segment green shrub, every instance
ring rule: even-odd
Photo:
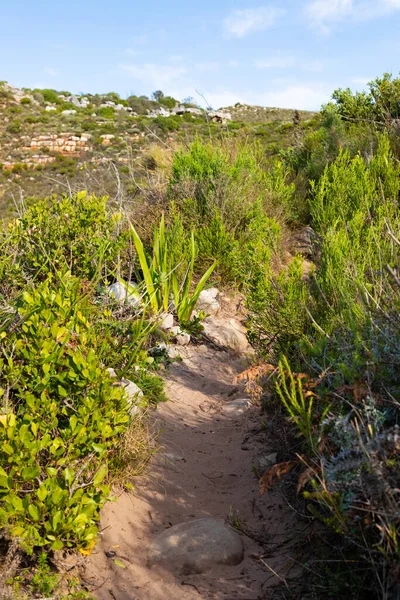
[[[113,107],[102,107],[96,110],[97,114],[97,115],[103,118],[108,119],[113,119],[117,116]]]
[[[12,122],[7,126],[7,131],[11,133],[15,134],[20,132],[22,128],[21,122],[18,120],[16,120]]]
[[[218,271],[226,283],[235,282],[244,287],[253,276],[254,269],[268,271],[272,252],[277,249],[276,233],[285,222],[291,215],[291,201],[295,186],[287,183],[288,171],[281,161],[271,166],[265,163],[261,147],[244,142],[214,143],[203,143],[198,139],[185,151],[177,152],[174,157],[168,192],[171,203],[171,214],[174,220],[178,216],[182,223],[182,233],[195,227],[195,236],[199,249],[199,265],[218,259]]]
[[[21,105],[30,105],[32,103],[31,98],[27,97],[23,97],[20,102]]]
[[[18,268],[23,278],[45,279],[50,272],[56,272],[68,268],[74,275],[91,280],[100,275],[106,276],[116,268],[119,253],[125,242],[123,237],[118,232],[121,215],[107,213],[107,199],[88,195],[84,191],[72,196],[54,197],[39,201],[32,205],[21,218],[10,224],[6,239],[9,254],[14,257],[14,267]]]
[[[53,104],[59,104],[63,101],[59,98],[58,92],[52,89],[35,89],[34,92],[34,98],[41,102],[41,98],[43,98],[42,102],[47,102]],[[37,94],[36,98],[35,94]]]
[[[86,317],[87,303],[79,291],[80,282],[65,273],[59,288],[53,286],[50,278],[38,287],[25,291],[17,304],[16,319],[8,313],[4,315],[1,329],[0,372],[2,411],[0,418],[0,518],[3,526],[13,538],[17,536],[28,552],[38,545],[54,550],[66,547],[78,547],[84,552],[90,551],[96,541],[99,510],[109,496],[109,488],[104,484],[109,458],[117,451],[119,440],[127,427],[129,419],[125,397],[121,388],[115,387],[99,361],[92,329]]]
[[[296,257],[289,265],[287,269],[282,271],[276,276],[269,272],[262,274],[258,272],[250,283],[246,303],[249,313],[248,322],[249,338],[264,358],[278,357],[282,353],[293,357],[297,342],[306,334],[308,326],[308,317],[306,311],[309,295],[308,284],[303,280],[302,257]]]

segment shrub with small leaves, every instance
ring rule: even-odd
[[[27,552],[38,546],[56,550],[65,547],[77,547],[84,553],[90,551],[96,541],[99,510],[109,496],[109,488],[104,484],[110,459],[117,451],[119,441],[130,421],[123,389],[115,385],[99,361],[96,350],[96,340],[87,317],[88,303],[79,291],[80,282],[67,273],[58,287],[53,286],[51,277],[38,287],[25,291],[20,299],[2,317],[0,355],[0,465],[0,524],[11,536],[18,537]]]

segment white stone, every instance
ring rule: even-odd
[[[162,320],[160,324],[160,329],[164,331],[167,331],[174,327],[174,318],[172,314],[167,314],[162,316]]]
[[[45,109],[48,112],[55,111],[57,110],[55,106],[54,106],[48,105],[50,106],[46,106]]]
[[[208,571],[218,565],[238,565],[243,559],[244,552],[242,539],[233,529],[226,527],[221,519],[203,518],[176,525],[157,535],[150,545],[148,552],[148,567],[159,566],[180,575],[200,574]]]
[[[175,326],[169,329],[169,331],[178,344],[182,346],[187,346],[190,342],[190,335],[182,330],[179,326]]]
[[[116,301],[122,301],[127,297],[127,293],[126,286],[121,283],[117,281],[108,287],[108,291],[107,289],[109,295],[114,297]]]
[[[234,318],[227,321],[212,316],[207,318],[203,323],[204,328],[204,332],[210,340],[220,346],[225,347],[238,353],[244,353],[250,350],[250,347],[243,327]]]
[[[250,400],[247,398],[242,399],[237,399],[227,403],[223,405],[223,412],[228,415],[233,417],[242,415],[248,409],[251,404]]]
[[[117,378],[117,375],[114,369],[112,368],[108,368],[105,370],[109,373],[110,377],[115,378]]]
[[[214,287],[202,291],[199,296],[196,306],[197,312],[202,312],[208,315],[215,315],[220,309],[220,305],[217,299],[219,294],[219,290]]]
[[[132,306],[136,306],[140,304],[141,300],[137,285],[133,282],[129,282],[128,286],[121,282],[117,281],[108,287],[107,291],[108,295],[112,296],[119,302],[126,300]]]

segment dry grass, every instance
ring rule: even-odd
[[[131,480],[137,476],[143,474],[150,459],[156,450],[155,437],[149,426],[149,411],[139,411],[132,420],[120,443],[118,454],[113,458],[109,481],[112,485],[120,488],[129,487]]]

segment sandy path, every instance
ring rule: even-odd
[[[252,465],[258,456],[275,450],[266,445],[258,408],[252,407],[241,414],[230,415],[226,404],[245,395],[232,382],[234,375],[244,369],[244,362],[225,353],[202,346],[186,348],[183,363],[176,363],[171,367],[167,384],[169,402],[159,406],[155,416],[161,450],[153,459],[146,476],[139,477],[134,492],[121,494],[117,502],[108,504],[103,510],[101,524],[103,531],[101,542],[93,553],[85,573],[85,581],[98,588],[94,593],[99,600],[196,600],[209,598],[220,600],[271,598],[271,587],[280,581],[263,563],[260,557],[279,573],[287,575],[288,554],[296,527],[294,515],[284,504],[278,491],[259,498],[257,479],[252,471]],[[176,579],[171,573],[146,567],[146,549],[153,536],[172,525],[202,517],[213,517],[228,520],[230,514],[244,531],[245,559],[237,567],[219,567],[204,575],[194,575]],[[126,568],[119,567],[104,553],[114,551]]]

